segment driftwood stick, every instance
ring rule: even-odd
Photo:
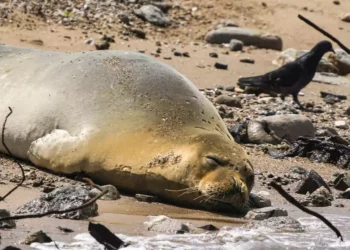
[[[273,180],[270,184],[270,186],[274,188],[277,192],[289,202],[304,212],[314,216],[321,220],[323,222],[330,228],[334,231],[337,236],[337,237],[341,239],[341,241],[344,241],[343,238],[342,234],[340,232],[330,221],[320,214],[305,207],[298,202],[295,198],[290,195],[278,184],[274,181]]]
[[[19,167],[21,171],[22,175],[22,179],[21,179],[20,183],[19,183],[5,195],[2,198],[0,195],[0,201],[2,201],[18,188],[22,185],[25,180],[25,175],[24,170],[21,164],[13,156],[11,152],[5,143],[5,138],[4,140],[5,134],[5,130],[7,121],[9,117],[13,112],[10,106],[9,108],[10,112],[9,112],[4,121],[2,129],[2,143],[6,150],[9,156],[12,157],[15,162]]]
[[[50,215],[55,214],[62,214],[72,212],[86,207],[91,205],[108,192],[108,190],[105,190],[87,202],[79,206],[72,208],[71,208],[64,210],[54,210],[43,213],[33,214],[29,214],[12,216],[8,217],[0,218],[0,223],[1,221],[12,220],[28,219],[33,218],[39,218]]]
[[[300,19],[318,31],[333,41],[338,44],[340,48],[341,48],[346,52],[349,54],[350,54],[350,50],[336,38],[318,26],[306,18],[299,14],[298,17]]]

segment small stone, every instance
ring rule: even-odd
[[[225,88],[225,90],[231,92],[235,92],[235,87],[233,86],[229,86]]]
[[[233,40],[230,40],[229,47],[231,51],[241,51],[243,48],[243,42],[239,40],[235,39],[231,39]]]
[[[334,3],[332,4],[339,5],[340,5],[340,1],[336,0],[332,2]]]
[[[65,233],[70,233],[74,232],[74,230],[67,228],[59,226],[56,228]]]
[[[346,22],[350,22],[350,13],[346,13],[346,15],[345,13],[341,19],[342,21]]]
[[[246,58],[242,58],[244,59],[240,59],[240,62],[244,63],[253,64],[255,63],[255,60]]]
[[[174,57],[175,56],[181,57],[182,55],[182,53],[177,51],[175,51],[174,53]]]
[[[49,193],[53,191],[56,187],[54,186],[44,186],[42,192],[47,193]]]
[[[270,195],[266,192],[262,193],[260,192],[256,194],[252,193],[250,193],[250,202],[253,206],[255,208],[261,208],[268,207],[272,205],[271,200],[266,196]],[[264,194],[267,193],[268,195]]]
[[[29,236],[25,239],[24,244],[29,245],[31,245],[33,243],[48,243],[52,242],[52,240],[47,234],[40,230],[41,231],[36,232]]]
[[[39,39],[34,39],[36,40],[31,40],[30,42],[31,44],[40,46],[44,45],[44,42],[43,41]]]
[[[332,195],[324,186],[321,187],[312,193],[310,197],[311,201],[312,204],[317,207],[322,207],[331,206],[331,201],[333,200],[333,196]]]
[[[345,110],[344,114],[348,116],[350,116],[350,107],[349,107]]]
[[[341,194],[343,198],[348,199],[350,199],[350,188],[347,189]]]
[[[161,215],[162,216],[149,216],[149,221],[145,222],[144,223],[147,228],[148,231],[150,231],[162,233],[175,233],[180,232],[178,233],[185,232],[190,232],[191,229],[194,228],[190,223],[182,223],[181,221],[169,218],[169,217]]]
[[[218,58],[218,54],[214,52],[213,52],[208,55],[213,58]]]
[[[130,30],[137,38],[144,39],[146,38],[146,32],[142,31],[144,30],[136,29],[130,29]]]
[[[243,107],[241,102],[241,98],[237,97],[233,97],[225,95],[219,95],[214,101],[214,103],[219,104],[223,104],[230,107],[242,108]]]
[[[135,197],[135,199],[141,202],[145,202],[150,203],[155,202],[159,202],[159,198],[155,196],[147,195],[140,194],[136,194]]]
[[[335,121],[334,124],[336,128],[344,129],[348,129],[349,127],[346,122],[342,120],[337,120],[339,121]]]
[[[206,225],[199,227],[197,227],[203,229],[207,231],[218,231],[219,229],[215,226],[211,224],[207,225]]]
[[[101,200],[117,200],[121,198],[120,194],[116,187],[112,185],[106,185],[102,186],[99,186],[102,190],[103,191],[108,190],[107,194],[103,195],[100,199]],[[101,192],[101,190],[94,188],[89,193],[89,195],[94,197],[95,196],[99,195]]]
[[[4,221],[0,222],[0,229],[9,229],[16,228],[16,222],[13,220],[6,220],[8,221]],[[0,218],[4,218],[9,217],[11,216],[9,211],[5,209],[0,209]]]
[[[188,57],[190,57],[189,52],[185,52],[181,54],[183,55],[182,56],[190,58]]]
[[[271,173],[270,172],[267,176],[267,178],[274,178],[274,175]]]
[[[217,63],[219,62],[215,63],[214,67],[215,65],[215,68],[219,69],[226,70],[228,69],[228,65],[227,64]]]
[[[37,178],[33,183],[33,187],[39,187],[43,185],[43,179],[41,178]]]
[[[246,219],[259,220],[264,220],[273,217],[277,217],[288,216],[288,212],[285,209],[272,207],[267,207],[263,208],[250,210],[246,216],[245,217]]]
[[[108,50],[110,46],[110,45],[107,41],[103,41],[99,43],[95,43],[95,48],[98,50]]]

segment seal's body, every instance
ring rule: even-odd
[[[179,204],[196,205],[203,205],[216,208],[223,204],[240,207],[246,204],[254,179],[253,170],[245,152],[233,140],[213,105],[206,99],[190,81],[170,67],[142,54],[123,51],[100,51],[71,53],[51,52],[0,45],[0,117],[4,120],[10,106],[14,112],[8,121],[4,139],[15,157],[29,160],[36,165],[60,173],[86,172],[94,179],[127,191],[155,195]],[[189,188],[185,194],[174,191],[182,188]],[[206,202],[194,198],[200,195],[205,198]],[[1,144],[0,151],[7,153]]]

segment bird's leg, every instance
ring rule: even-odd
[[[304,109],[304,108],[301,104],[298,99],[298,93],[295,93],[291,96],[293,96],[293,101],[301,108],[299,109]]]

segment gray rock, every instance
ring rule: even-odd
[[[0,229],[9,229],[16,228],[16,224],[14,220],[6,220],[8,221],[4,221],[0,222]],[[9,211],[5,209],[0,209],[0,218],[3,218],[11,216]]]
[[[333,54],[333,53],[328,56],[328,61],[334,65],[338,70],[338,74],[341,75],[346,75],[350,73],[350,55],[345,52],[344,50],[340,49],[335,49],[335,52],[337,53]]]
[[[95,43],[95,46],[96,50],[108,50],[110,46],[109,42],[105,41],[100,41],[102,42]]]
[[[146,222],[144,222],[145,226],[146,226],[148,231],[152,231],[162,233],[175,233],[190,232],[193,228],[194,230],[194,226],[189,223],[183,223],[180,221],[173,219],[169,218],[169,217],[161,215],[162,216],[149,216],[149,220]]]
[[[314,206],[318,207],[322,207],[331,206],[331,202],[333,199],[333,197],[331,193],[323,186],[319,188],[310,195],[311,202]]]
[[[249,199],[249,203],[255,208],[259,208],[270,207],[272,205],[271,201],[265,193],[266,192],[259,192],[257,193],[250,193]]]
[[[245,28],[231,27],[223,27],[225,28],[220,28],[216,30],[211,31],[207,34],[205,39],[208,43],[215,44],[229,43],[232,39],[236,39],[241,41],[247,46],[252,45],[261,48],[280,50],[282,49],[282,40],[280,37]]]
[[[293,48],[289,48],[280,53],[280,54],[272,63],[277,66],[280,67],[290,62],[292,62],[309,51],[310,50],[297,50]],[[320,61],[316,70],[318,72],[323,72],[338,73],[338,69],[330,62],[328,60],[326,56],[324,56]]]
[[[108,193],[101,197],[100,200],[117,200],[121,198],[119,191],[117,190],[115,186],[111,185],[106,185],[102,186],[98,186],[102,189],[102,191],[108,190]],[[100,194],[101,192],[99,189],[95,188],[89,192],[90,197],[91,196],[96,196]]]
[[[325,187],[329,192],[331,192],[330,188],[320,175],[315,171],[313,170],[311,170],[301,178],[304,178],[298,182],[296,188],[295,187],[295,192],[299,194],[307,194],[307,193],[311,194],[315,191],[321,187]]]
[[[350,13],[345,13],[341,18],[342,21],[346,22],[350,22]]]
[[[239,97],[235,97],[224,95],[219,95],[214,101],[214,103],[218,104],[222,104],[231,107],[242,108],[242,106],[241,99]]]
[[[27,245],[29,245],[33,243],[48,243],[52,242],[52,240],[47,234],[42,231],[38,231],[28,236],[23,243]]]
[[[350,199],[350,188],[346,189],[341,195],[342,197],[346,199]]]
[[[54,210],[63,210],[79,206],[83,204],[92,198],[89,193],[89,191],[87,188],[80,186],[70,186],[68,187],[58,188],[51,192],[50,193],[41,195],[38,199],[33,200],[22,206],[18,208],[15,212],[15,214],[22,214],[43,213]],[[93,217],[98,215],[97,211],[98,207],[96,203],[92,205],[84,208],[70,213],[50,215],[50,217],[64,219],[86,219],[90,217]]]
[[[266,117],[262,117],[250,122],[248,125],[248,139],[250,143],[259,144],[263,144],[267,143],[272,144],[279,144],[281,141],[278,139],[284,139],[292,143],[300,136],[314,137],[316,129],[310,119],[305,116],[301,115],[291,114],[285,115],[275,115]]]
[[[341,191],[344,191],[350,188],[350,175],[347,173],[342,173],[344,174],[339,174],[333,182],[334,184],[334,188]]]
[[[161,9],[153,5],[144,5],[139,9],[134,11],[134,14],[138,17],[154,25],[161,27],[166,27],[170,25],[171,25],[171,20],[163,13]]]
[[[231,41],[230,39],[229,48],[232,51],[241,51],[243,48],[243,42],[239,40],[233,39]]]
[[[250,210],[245,217],[246,219],[259,220],[264,220],[273,217],[277,217],[288,216],[288,212],[285,209],[272,207],[267,207],[263,208]]]
[[[350,116],[350,107],[349,107],[345,110],[344,114],[348,116]]]
[[[346,86],[350,87],[350,81],[348,78],[340,76],[336,74],[327,73],[316,73],[312,81],[315,82],[328,84],[335,85]]]
[[[304,226],[302,226],[300,222],[291,217],[287,216],[283,216],[285,217],[273,217],[266,219],[262,221],[252,221],[243,226],[243,228],[247,229],[251,229],[255,230],[260,229],[266,229],[270,230],[274,232],[280,232],[284,233],[286,232],[293,233],[297,233],[304,232],[305,230]]]

